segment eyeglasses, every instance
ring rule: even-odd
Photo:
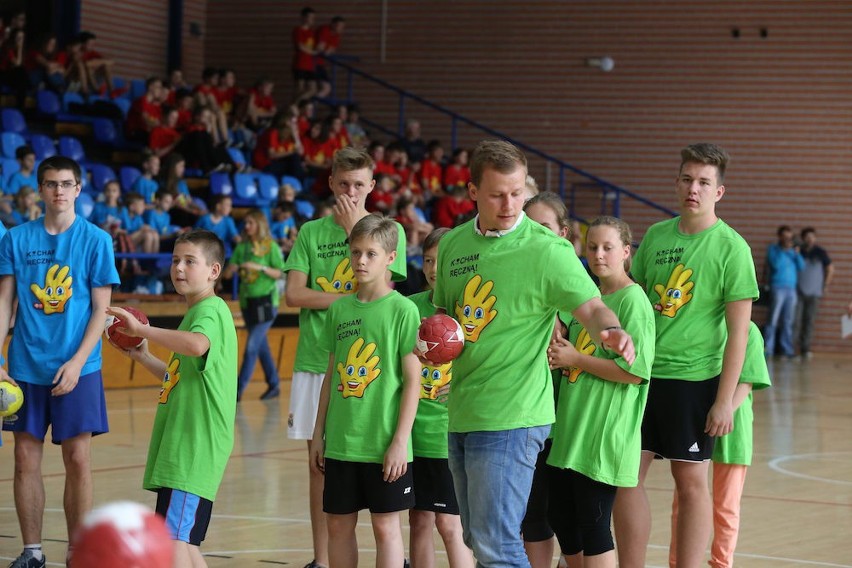
[[[79,183],[75,181],[66,180],[61,182],[51,181],[46,181],[42,183],[42,186],[47,189],[54,190],[60,188],[66,190],[75,188]]]

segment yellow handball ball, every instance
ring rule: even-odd
[[[24,396],[20,387],[11,383],[4,381],[0,383],[0,417],[5,417],[13,415],[20,409],[23,403]]]

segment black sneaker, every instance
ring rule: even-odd
[[[328,568],[318,563],[317,563],[315,559],[312,559],[312,561],[305,565],[304,568]]]
[[[9,564],[8,568],[46,568],[46,557],[43,553],[41,560],[37,560],[31,551],[27,549],[25,549],[18,558]]]
[[[267,400],[279,397],[280,393],[280,387],[276,385],[276,386],[272,387],[268,387],[266,391],[261,395],[260,400]],[[311,565],[315,563],[312,559]],[[320,568],[324,568],[319,565],[316,565]]]

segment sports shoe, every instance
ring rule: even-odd
[[[42,554],[42,560],[37,560],[29,549],[25,549],[18,558],[16,558],[13,562],[9,564],[8,568],[46,568],[46,556]]]
[[[272,387],[268,387],[266,391],[261,395],[260,400],[267,400],[279,397],[280,393],[280,387],[276,385],[276,386]],[[316,563],[313,559],[309,566]],[[321,565],[315,565],[318,567]]]
[[[304,566],[304,568],[328,568],[318,563],[317,563],[315,559],[312,559],[309,563]]]

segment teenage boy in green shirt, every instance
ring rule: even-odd
[[[237,338],[232,316],[226,302],[215,295],[214,287],[224,264],[224,244],[214,233],[204,230],[195,230],[177,237],[173,254],[171,276],[176,292],[186,298],[188,309],[177,331],[142,324],[124,309],[111,307],[106,312],[122,319],[125,334],[146,339],[140,346],[125,353],[163,381],[143,481],[144,488],[157,493],[156,511],[165,519],[175,545],[174,568],[191,568],[206,565],[199,547],[205,536],[212,513],[212,507],[234,444],[234,426],[236,411]],[[159,359],[148,351],[148,340],[172,349],[168,363]]]
[[[614,512],[620,566],[627,568],[644,567],[651,524],[650,509],[643,481],[656,455],[669,460],[677,488],[680,511],[677,529],[677,555],[679,566],[697,568],[703,561],[712,526],[712,503],[708,488],[708,471],[715,438],[728,434],[733,428],[733,399],[744,361],[752,303],[758,294],[754,265],[748,243],[716,215],[715,206],[725,193],[723,182],[729,156],[725,150],[713,144],[701,143],[684,147],[675,186],[681,216],[650,226],[636,254],[632,271],[634,279],[643,286],[656,313],[656,351],[642,431],[642,457],[638,487],[618,491]]]

